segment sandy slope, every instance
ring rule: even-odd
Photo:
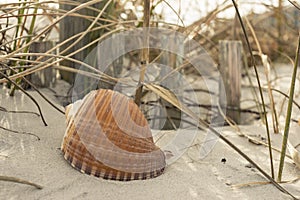
[[[0,124],[6,128],[33,133],[40,137],[39,142],[35,136],[12,133],[0,129],[0,175],[13,176],[31,181],[40,184],[44,187],[41,191],[30,186],[0,181],[0,199],[130,199],[168,199],[172,200],[207,199],[255,199],[259,200],[266,199],[289,199],[289,197],[281,192],[272,185],[268,184],[239,188],[233,187],[233,185],[265,181],[262,175],[229,147],[220,141],[205,160],[197,160],[199,150],[198,146],[192,147],[178,160],[167,168],[163,175],[155,179],[143,181],[121,182],[103,180],[82,174],[72,168],[63,158],[59,149],[65,129],[64,116],[56,111],[47,104],[34,92],[30,92],[39,102],[48,124],[46,128],[38,117],[32,114],[21,114],[0,112]],[[269,170],[268,152],[266,147],[255,145],[249,142],[243,137],[238,136],[232,129],[227,128],[222,132],[261,165],[264,169]],[[8,96],[6,90],[0,89],[0,105],[8,110],[15,110],[38,111],[32,101],[18,91],[13,98]],[[286,159],[284,175],[284,180],[291,180],[300,176],[300,172],[290,160]],[[246,134],[264,134],[264,128],[260,125],[240,127]],[[295,183],[283,184],[291,193],[300,197],[300,181]],[[294,141],[299,141],[299,128],[295,124],[290,134]],[[279,144],[280,136],[274,134],[272,139],[275,144]],[[196,143],[201,143],[204,133],[200,132]],[[275,153],[275,165],[277,168],[279,155]],[[226,163],[221,162],[221,158],[226,158]]]

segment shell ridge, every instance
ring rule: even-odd
[[[143,114],[131,99],[120,93],[109,90],[100,90],[90,92],[82,101],[81,105],[77,109],[75,114],[71,115],[70,110],[66,112],[67,122],[67,129],[62,144],[62,150],[64,154],[64,158],[75,168],[84,173],[108,179],[121,180],[130,180],[152,178],[161,174],[164,170],[166,164],[163,152],[154,144],[151,131]],[[125,116],[125,119],[120,118],[119,125],[113,114],[113,106],[112,101],[116,101],[117,114],[116,118]],[[133,122],[144,125],[143,128],[146,132],[139,132],[141,126],[135,126]],[[129,119],[124,112],[129,114]],[[72,104],[69,108],[72,109]]]

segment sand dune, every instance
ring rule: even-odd
[[[198,160],[199,150],[197,145],[188,149],[182,157],[167,167],[164,174],[154,179],[142,181],[120,182],[104,180],[83,174],[75,170],[63,159],[60,147],[65,129],[65,120],[63,115],[59,113],[42,100],[37,93],[29,92],[38,100],[49,126],[44,126],[40,118],[34,114],[22,113],[9,113],[0,111],[0,123],[3,127],[15,130],[33,133],[41,139],[39,141],[35,136],[24,134],[13,133],[0,129],[0,175],[12,176],[28,180],[42,185],[43,189],[39,190],[31,186],[9,182],[0,181],[0,199],[168,199],[172,200],[207,199],[255,199],[259,200],[266,199],[291,199],[286,195],[270,184],[256,185],[245,187],[233,187],[236,185],[267,181],[262,175],[246,161],[220,140],[211,153],[203,160]],[[241,137],[231,128],[227,127],[223,130],[223,134],[236,144],[265,170],[269,171],[268,151],[266,147],[250,143],[245,137]],[[37,112],[36,107],[28,97],[17,91],[14,97],[9,97],[6,89],[0,89],[0,106],[8,110]],[[284,173],[284,180],[292,180],[300,176],[300,170],[287,158]],[[264,134],[264,127],[258,124],[251,126],[242,126],[241,128],[244,133],[251,135]],[[300,180],[293,183],[281,184],[293,194],[300,197]],[[291,131],[292,141],[299,141],[299,127],[295,124]],[[195,144],[200,144],[205,135],[204,131],[199,133]],[[279,145],[281,135],[272,135],[274,144]],[[279,154],[274,152],[275,166],[278,166]],[[225,163],[220,160],[226,159]]]

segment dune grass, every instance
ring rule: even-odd
[[[16,88],[27,94],[21,84],[29,81],[24,77],[51,67],[58,70],[81,74],[81,75],[112,84],[119,82],[123,84],[128,84],[126,80],[104,73],[93,66],[75,58],[74,55],[87,49],[115,33],[133,29],[141,26],[145,27],[164,27],[180,31],[201,44],[217,62],[217,42],[222,39],[232,39],[232,30],[235,29],[235,37],[243,41],[250,55],[250,65],[254,67],[260,95],[263,113],[263,121],[265,122],[269,153],[271,172],[271,176],[259,167],[259,163],[256,163],[234,145],[219,132],[213,129],[211,130],[242,156],[251,163],[280,190],[292,196],[288,191],[283,188],[274,180],[275,174],[273,162],[271,135],[266,114],[272,111],[273,121],[273,129],[278,132],[277,112],[274,105],[275,104],[272,94],[273,89],[268,78],[268,93],[272,105],[269,111],[266,106],[254,56],[254,51],[257,50],[263,64],[267,69],[270,64],[267,58],[273,58],[275,54],[278,55],[278,49],[284,49],[287,43],[282,38],[270,37],[274,43],[284,45],[279,48],[274,52],[265,53],[266,46],[270,41],[260,40],[264,30],[260,30],[259,23],[249,17],[247,19],[248,29],[243,23],[242,17],[239,13],[239,9],[234,0],[232,5],[226,1],[218,6],[204,17],[187,26],[180,17],[180,12],[175,10],[168,2],[161,0],[151,4],[150,0],[144,0],[142,5],[133,4],[137,6],[143,6],[143,18],[138,17],[136,13],[127,14],[124,5],[119,2],[106,1],[100,10],[92,6],[103,1],[97,0],[83,2],[73,1],[60,1],[61,4],[74,6],[69,10],[47,6],[54,1],[20,1],[16,3],[1,5],[3,12],[0,16],[1,26],[0,34],[2,35],[0,53],[0,84],[7,84],[11,89],[11,96]],[[144,84],[147,65],[159,59],[163,52],[158,53],[154,58],[150,58],[151,51],[147,48],[143,48],[139,54],[134,54],[129,63],[134,63],[135,59],[141,63],[140,74],[136,87],[136,103],[141,105],[141,97],[143,93],[143,86],[148,90],[156,94],[195,119],[199,122],[199,116],[181,105],[171,92],[157,85]],[[86,30],[77,33],[64,41],[56,42],[55,46],[45,52],[31,52],[30,47],[33,43],[45,40],[52,31],[57,31],[59,23],[64,19],[71,16],[86,20],[90,23]],[[288,107],[281,158],[278,177],[278,181],[281,181],[281,175],[283,167],[288,136],[291,111],[298,58],[296,56],[289,97]],[[153,10],[160,4],[165,4],[170,7],[179,20],[178,24],[167,23]],[[238,28],[232,19],[222,19],[217,15],[235,6],[238,18],[242,27]],[[100,31],[100,36],[72,52],[67,51],[82,41],[84,37]],[[37,28],[39,16],[52,19],[41,29]],[[62,65],[62,61],[67,61],[83,66],[87,71]],[[81,14],[82,9],[86,9],[96,12],[97,16]],[[189,68],[189,64],[185,63],[174,70],[174,72]],[[288,19],[283,17],[280,22],[282,26],[289,26]],[[149,43],[149,34],[145,31],[143,40],[144,44]],[[38,108],[43,121],[46,126],[40,107],[35,100],[31,98]],[[207,123],[200,120],[205,128],[211,128]],[[272,28],[267,34],[274,36]],[[294,43],[289,42],[289,47],[295,47]],[[292,5],[299,9],[297,4],[291,1]],[[71,42],[64,50],[62,46]],[[37,56],[37,60],[31,60],[32,56]],[[126,15],[126,19],[122,19],[121,14]],[[294,38],[294,35],[289,33],[288,37]],[[291,57],[294,56],[288,52],[286,56]],[[132,67],[124,64],[124,68]],[[265,77],[269,77],[268,70]],[[275,6],[273,12],[277,12]],[[299,55],[299,47],[297,55]]]

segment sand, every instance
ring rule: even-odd
[[[71,167],[63,158],[60,147],[65,130],[65,119],[63,115],[52,108],[34,91],[28,91],[38,100],[49,126],[44,126],[40,118],[34,114],[24,113],[9,113],[0,111],[0,123],[3,127],[15,130],[33,133],[40,138],[26,134],[13,133],[0,129],[0,175],[18,177],[42,185],[43,189],[39,190],[31,186],[9,182],[0,181],[0,199],[105,199],[109,200],[124,199],[136,200],[141,199],[187,200],[194,199],[254,199],[258,200],[267,199],[276,199],[281,200],[292,199],[287,195],[281,192],[271,184],[255,184],[243,187],[237,187],[238,185],[267,181],[264,177],[244,159],[220,140],[213,150],[205,159],[199,160],[199,145],[203,140],[205,132],[199,132],[194,146],[188,149],[183,156],[167,167],[163,175],[151,180],[123,182],[105,180],[80,173]],[[256,145],[250,142],[244,137],[239,136],[233,128],[227,127],[221,132],[268,172],[270,171],[268,155],[268,149],[262,145]],[[12,111],[29,111],[38,112],[32,101],[18,90],[14,97],[9,97],[6,89],[0,89],[0,106]],[[300,176],[300,171],[288,157],[285,164],[283,180],[293,180]],[[265,127],[258,122],[254,125],[240,127],[243,132],[247,134],[257,136],[258,134],[265,135]],[[300,197],[300,180],[292,183],[280,184],[295,196]],[[295,144],[300,141],[299,131],[300,127],[293,122],[291,130],[291,140]],[[281,136],[272,134],[272,140],[275,146],[279,147]],[[274,151],[274,163],[277,171],[279,154]],[[226,159],[225,164],[222,160]]]

